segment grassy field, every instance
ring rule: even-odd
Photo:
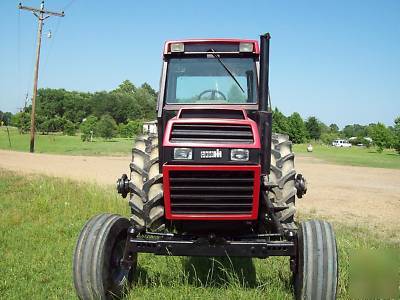
[[[35,141],[35,152],[40,153],[46,153],[72,155],[113,155],[111,156],[125,155],[130,153],[132,146],[132,138],[115,138],[109,141],[97,139],[92,142],[82,142],[79,135],[73,136],[66,136],[57,134],[45,135],[41,135],[37,134]],[[10,149],[6,128],[6,127],[0,127],[0,149],[22,151],[26,152],[29,151],[29,144],[30,138],[29,134],[19,134],[17,128],[9,128],[11,143],[11,147]]]
[[[95,185],[80,184],[70,181],[39,176],[23,177],[0,169],[0,299],[71,299],[75,298],[71,275],[72,254],[77,237],[85,221],[95,214],[102,212],[128,213],[128,205],[112,190],[104,190]],[[224,260],[220,259],[169,257],[158,257],[141,254],[139,258],[139,268],[135,287],[128,296],[128,299],[292,299],[292,289],[288,260],[284,258],[273,258],[265,260],[255,259]],[[349,285],[349,263],[352,252],[364,249],[381,249],[399,247],[383,241],[362,228],[349,228],[335,224],[339,249],[340,269],[339,296],[343,299],[351,299]],[[212,275],[208,277],[210,269],[214,269]]]
[[[400,169],[400,156],[393,150],[386,150],[382,153],[378,153],[375,148],[363,148],[359,147],[345,148],[335,148],[330,146],[315,144],[313,153],[307,153],[307,144],[298,144],[294,146],[294,152],[301,155],[314,157],[328,162],[345,165]],[[132,147],[132,139],[116,138],[110,141],[105,141],[99,138],[93,142],[82,142],[79,136],[47,135],[37,135],[35,147],[37,153],[47,153],[71,155],[109,155],[116,156],[129,154]],[[29,151],[29,134],[19,134],[16,128],[10,128],[11,143],[12,147],[10,148],[6,130],[6,127],[0,127],[0,149],[10,149],[20,151]]]
[[[378,153],[375,148],[354,147],[348,148],[335,148],[335,147],[317,144],[313,144],[313,153],[307,153],[307,144],[297,144],[292,148],[296,154],[313,157],[333,163],[343,165],[360,166],[384,168],[400,169],[400,155],[393,150],[385,150],[381,153]]]

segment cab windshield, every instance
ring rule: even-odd
[[[213,55],[208,55],[207,57],[197,58],[170,58],[167,72],[166,99],[166,103],[171,104],[251,104],[257,102],[256,87],[256,68],[254,59],[250,58],[218,58]]]

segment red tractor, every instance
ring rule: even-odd
[[[74,284],[80,299],[103,299],[121,296],[132,281],[137,265],[137,253],[152,253],[156,255],[193,256],[220,256],[266,258],[272,256],[288,256],[293,274],[294,294],[297,299],[335,299],[336,295],[338,274],[336,241],[332,227],[328,222],[312,220],[299,223],[295,222],[295,197],[301,198],[306,191],[306,183],[301,174],[296,174],[291,144],[286,135],[272,133],[272,116],[268,90],[270,34],[260,36],[260,47],[256,40],[214,39],[171,41],[165,43],[157,110],[157,133],[150,133],[137,139],[133,150],[129,178],[125,173],[117,182],[117,190],[124,198],[128,196],[132,214],[130,219],[114,214],[102,214],[94,217],[87,222],[78,239],[74,259]]]

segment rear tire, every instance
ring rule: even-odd
[[[129,203],[131,207],[132,215],[132,220],[138,227],[144,227],[148,230],[155,232],[165,230],[165,224],[163,200],[163,190],[162,175],[159,171],[158,152],[158,140],[156,135],[145,136],[137,137],[132,153],[131,174],[131,181],[134,186],[134,190],[130,195],[130,199]]]
[[[338,278],[338,269],[337,250],[335,236],[332,227],[328,222],[316,220],[302,222],[298,231],[297,267],[294,274],[294,282],[296,299],[336,299],[336,295]]]
[[[296,226],[294,222],[294,216],[296,211],[295,206],[295,196],[297,191],[295,187],[295,180],[296,172],[294,168],[294,154],[292,151],[292,143],[287,135],[272,133],[271,150],[271,163],[269,179],[269,184],[273,184],[269,192],[268,196],[271,200],[275,208],[280,211],[276,213],[279,220],[285,229],[296,229]]]
[[[81,232],[76,245],[73,262],[73,274],[74,284],[77,295],[81,299],[109,299],[121,297],[133,280],[133,275],[136,268],[137,257],[132,258],[134,262],[129,271],[124,270],[120,264],[124,252],[128,229],[131,225],[128,219],[118,215],[112,214],[101,214],[94,217],[87,222]]]

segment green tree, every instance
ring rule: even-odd
[[[370,125],[369,128],[369,134],[373,141],[373,142],[377,147],[377,151],[381,153],[382,152],[384,148],[389,148],[391,145],[392,139],[389,129],[383,124],[378,122],[377,124]]]
[[[110,139],[116,136],[117,129],[117,125],[115,121],[110,115],[106,114],[101,117],[101,118],[97,123],[97,131],[99,136],[105,139]]]
[[[366,137],[368,134],[368,126],[364,126],[359,124],[355,124],[351,125],[346,125],[343,130],[343,134],[344,134],[346,138],[355,137]]]
[[[395,119],[394,124],[393,130],[394,138],[393,145],[396,151],[400,154],[400,116],[399,116]]]
[[[290,140],[294,143],[303,143],[306,141],[307,137],[307,130],[305,126],[304,122],[299,113],[295,112],[293,114],[288,117],[289,133]]]
[[[127,137],[131,138],[138,134],[142,132],[143,127],[143,123],[142,121],[134,120],[129,120],[127,124],[120,124],[118,127],[118,131],[120,136],[122,137],[129,138]]]
[[[74,136],[76,133],[76,127],[74,123],[68,120],[66,120],[64,124],[63,133],[65,135]]]
[[[341,137],[339,133],[337,132],[325,132],[321,134],[320,139],[324,144],[331,145],[334,140],[339,138]]]
[[[233,85],[232,84],[228,92],[227,97],[231,103],[240,103],[244,102],[245,98],[245,96],[236,84]]]
[[[90,141],[91,137],[92,136],[96,136],[97,132],[97,127],[96,129],[97,122],[97,118],[94,116],[92,115],[83,120],[80,126],[81,136],[82,141]]]
[[[329,125],[330,131],[335,133],[339,131],[339,128],[337,124],[333,123]]]
[[[30,129],[30,114],[27,112],[19,112],[14,115],[12,119],[12,125],[18,127],[20,133],[25,133],[29,131]]]
[[[4,112],[3,117],[3,119],[2,119],[4,123],[4,125],[8,125],[7,126],[11,125],[11,122],[13,115],[11,112]]]
[[[133,83],[128,80],[125,80],[118,86],[119,87],[112,92],[123,93],[133,94],[136,90],[136,88]]]
[[[287,134],[289,133],[289,129],[288,118],[276,108],[275,108],[273,112],[272,123],[272,128],[273,132]]]
[[[157,93],[149,84],[145,82],[145,83],[142,84],[140,88],[146,90],[148,93],[154,97],[157,97],[158,94]]]
[[[312,139],[316,140],[320,139],[322,129],[319,121],[316,117],[312,116],[310,117],[309,117],[305,123],[306,128],[308,133],[308,136]]]

